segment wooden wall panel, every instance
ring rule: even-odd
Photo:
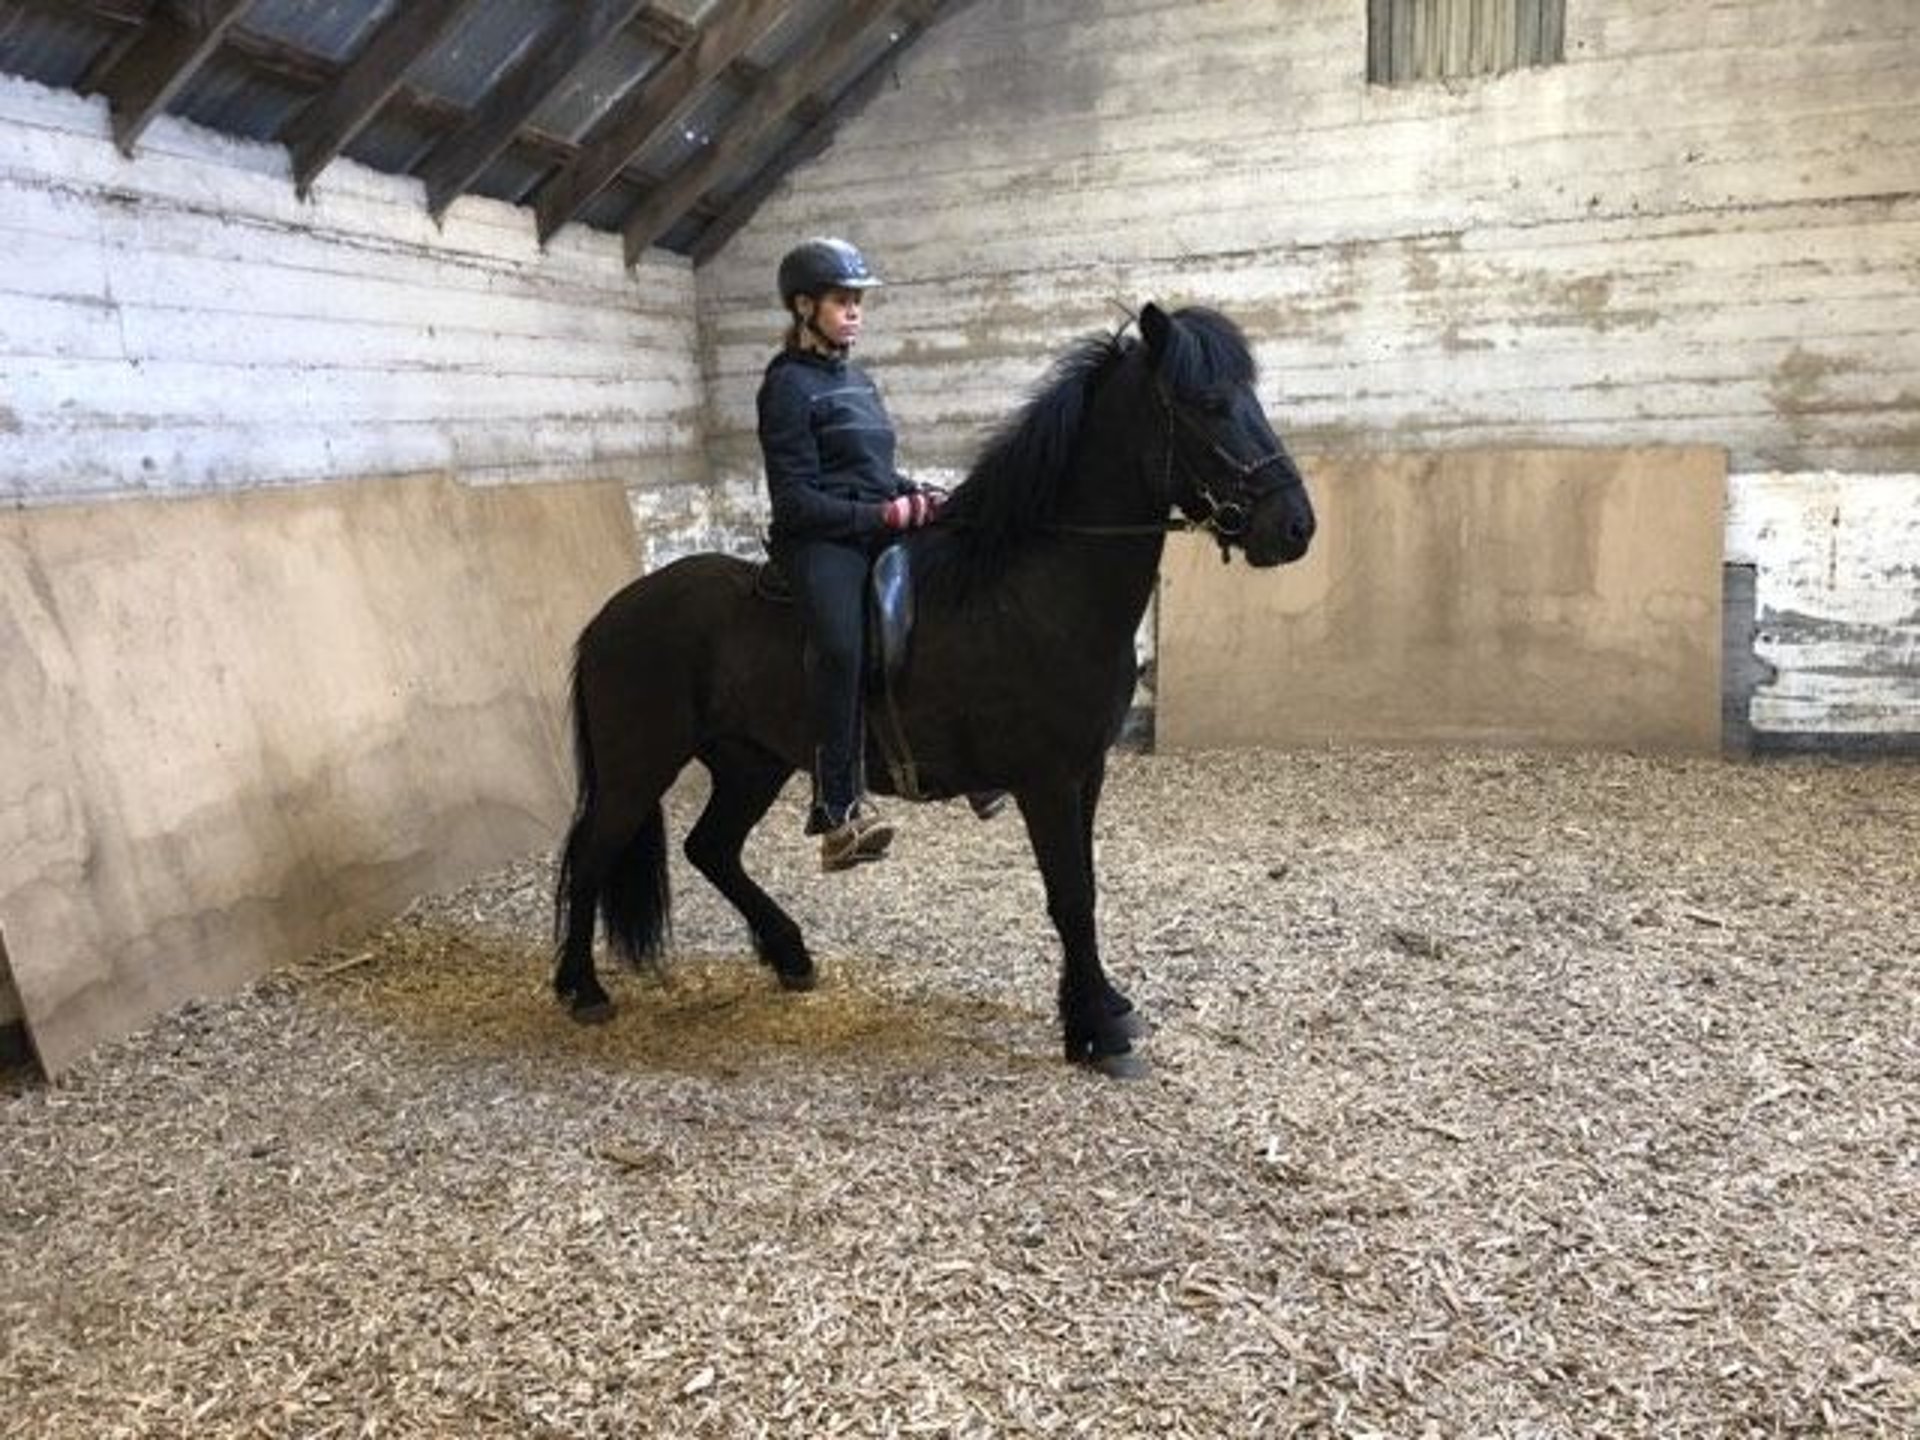
[[[1164,749],[1339,743],[1472,744],[1717,752],[1720,740],[1720,589],[1724,454],[1705,450],[1557,450],[1331,458],[1306,464],[1321,527],[1306,560],[1273,572],[1221,566],[1212,542],[1185,538],[1170,546],[1159,595],[1157,744]]]
[[[0,921],[34,1047],[49,1072],[188,996],[226,989],[325,940],[387,916],[419,894],[557,841],[572,797],[563,693],[576,631],[633,568],[634,540],[625,493],[618,483],[472,488],[424,479],[285,489],[262,493],[0,511]]]

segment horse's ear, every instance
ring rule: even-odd
[[[1140,331],[1156,364],[1162,359],[1172,332],[1173,320],[1156,304],[1150,301],[1142,308],[1139,318]]]

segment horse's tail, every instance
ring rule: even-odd
[[[556,944],[562,944],[569,931],[576,884],[591,887],[581,900],[597,907],[613,951],[631,963],[659,955],[669,928],[671,899],[668,875],[666,833],[662,806],[656,799],[633,832],[609,832],[604,822],[610,819],[600,793],[598,768],[585,697],[586,636],[575,653],[571,682],[570,706],[573,730],[576,800],[571,826],[559,859],[554,896],[554,932]]]
[[[657,801],[614,865],[601,894],[601,913],[613,952],[633,964],[659,956],[669,928],[670,901],[665,824],[661,805]]]

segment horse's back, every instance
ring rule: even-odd
[[[661,617],[678,616],[685,627],[698,627],[705,618],[714,617],[752,599],[756,563],[715,551],[686,555],[632,580],[613,594],[589,623],[580,638],[583,648],[604,637],[626,642],[634,625],[645,626]]]

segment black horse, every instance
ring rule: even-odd
[[[1305,484],[1253,394],[1254,363],[1239,330],[1214,310],[1144,308],[1140,339],[1094,336],[1064,356],[1025,410],[990,442],[935,524],[909,538],[917,614],[909,663],[891,704],[914,754],[923,796],[1010,790],[1022,812],[1064,953],[1058,1001],[1067,1057],[1115,1075],[1138,1073],[1139,1016],[1104,974],[1097,950],[1092,830],[1107,761],[1136,685],[1135,635],[1152,592],[1167,530],[1199,525],[1264,568],[1301,557],[1315,529]],[[659,951],[669,911],[662,795],[691,759],[711,772],[711,797],[685,842],[685,856],[745,916],[758,954],[787,988],[810,988],[815,968],[797,923],[743,871],[743,841],[810,753],[801,633],[794,609],[763,599],[748,561],[699,554],[627,584],[584,629],[577,646],[572,693],[579,793],[555,888],[556,990],[578,1020],[603,1020],[613,1008],[595,973],[591,947],[597,908],[614,950],[632,961]],[[876,754],[868,763],[875,790],[890,789]]]

